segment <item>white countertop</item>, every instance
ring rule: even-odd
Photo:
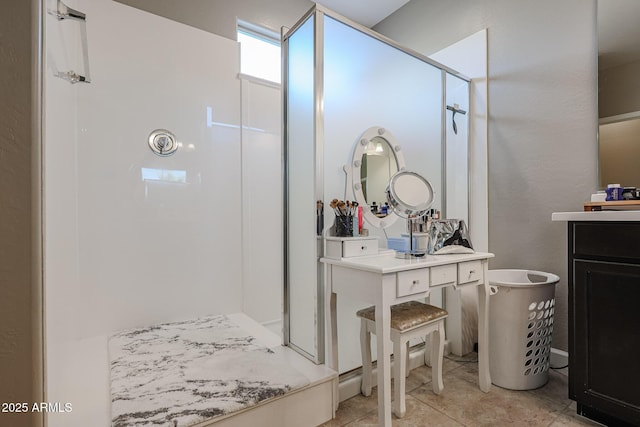
[[[552,221],[640,221],[640,211],[623,210],[619,211],[594,211],[588,212],[584,211],[580,212],[562,212],[552,213]]]
[[[495,254],[489,253],[477,252],[470,254],[426,255],[422,257],[410,259],[400,259],[395,257],[395,253],[390,250],[382,254],[367,256],[362,256],[338,259],[325,258],[321,258],[321,262],[328,264],[336,265],[384,274],[414,269],[425,268],[454,263],[475,260],[493,258]]]

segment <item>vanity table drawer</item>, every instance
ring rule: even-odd
[[[397,273],[397,296],[399,297],[411,295],[428,291],[429,285],[429,269],[420,269],[416,270],[404,271]]]
[[[343,257],[348,257],[368,255],[378,254],[378,243],[377,239],[362,239],[364,240],[359,240],[343,241]]]
[[[473,261],[463,262],[458,264],[458,284],[464,284],[474,282],[483,281],[483,269],[481,260],[477,260]]]
[[[336,237],[326,237],[326,257],[336,259],[369,255],[374,255],[378,253],[378,242],[377,238],[349,237],[342,238]]]
[[[456,282],[457,276],[456,265],[444,265],[442,266],[432,267],[430,273],[431,286],[435,286],[448,285]]]

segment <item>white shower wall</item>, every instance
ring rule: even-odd
[[[270,126],[267,148],[254,132],[241,133],[241,87],[237,42],[108,0],[68,0],[67,5],[87,14],[87,31],[92,83],[74,85],[53,76],[53,67],[81,66],[78,23],[46,16],[45,125],[44,155],[45,219],[46,400],[73,403],[73,413],[48,415],[49,427],[110,425],[106,337],[114,331],[210,314],[246,311],[260,322],[277,321],[281,311],[281,250],[272,251],[277,268],[261,278],[245,272],[261,268],[262,262],[244,265],[242,255],[260,256],[259,248],[267,249],[258,226],[243,236],[243,201],[259,199],[241,181],[252,182],[266,172],[276,188],[260,187],[261,195],[270,190],[271,199],[281,198],[279,134]],[[172,157],[160,157],[151,152],[147,143],[149,133],[159,127],[173,132],[182,145]],[[242,138],[263,149],[264,168],[241,169],[257,162],[255,158],[242,161]],[[277,221],[276,233],[281,227],[281,203],[275,200],[274,209],[262,211],[261,222]],[[251,121],[256,123],[261,101],[253,103]]]
[[[241,310],[241,248],[240,103],[237,73],[237,43],[107,0],[79,1],[75,7],[87,14],[92,83],[72,85],[47,73],[45,150],[47,294],[49,328],[60,325],[60,338],[81,338],[125,328],[194,315]],[[148,133],[162,127],[174,133],[183,146],[172,157],[158,157],[147,146]],[[55,31],[55,26],[75,23],[48,19],[48,30]]]

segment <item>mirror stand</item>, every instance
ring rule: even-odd
[[[414,257],[420,257],[425,255],[414,250],[414,220],[425,213],[434,201],[434,192],[430,183],[423,177],[417,173],[404,170],[398,172],[392,176],[386,189],[387,200],[389,204],[398,215],[406,218],[409,231],[409,252],[397,252],[396,257],[408,259]]]
[[[425,253],[418,252],[413,248],[415,247],[413,231],[414,227],[414,221],[417,215],[410,215],[406,218],[407,220],[407,225],[409,229],[409,252],[396,252],[396,258],[403,259],[419,258],[425,255]]]

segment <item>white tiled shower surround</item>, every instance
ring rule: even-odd
[[[103,426],[110,425],[106,336],[119,330],[213,314],[245,312],[261,323],[278,323],[281,311],[281,228],[281,201],[279,117],[269,117],[268,123],[252,123],[258,115],[248,112],[261,107],[264,97],[279,100],[278,88],[254,88],[256,103],[251,102],[248,84],[242,104],[237,42],[108,0],[67,0],[69,6],[87,14],[87,37],[92,83],[74,85],[53,76],[53,69],[82,69],[78,22],[46,16],[45,127],[44,157],[45,221],[46,400],[73,403],[72,413],[48,414],[48,427]],[[161,127],[174,133],[182,146],[172,157],[157,157],[147,146],[148,133]],[[245,266],[242,255],[255,257],[275,240],[276,249],[257,265]],[[255,181],[262,176],[260,194],[243,192],[242,181]],[[243,206],[262,205],[262,196],[274,202],[243,216]],[[252,233],[252,247],[243,249],[243,223]],[[246,155],[252,147],[260,149],[265,163]],[[249,267],[263,271],[262,277],[244,273]],[[243,114],[246,128],[241,131]]]

